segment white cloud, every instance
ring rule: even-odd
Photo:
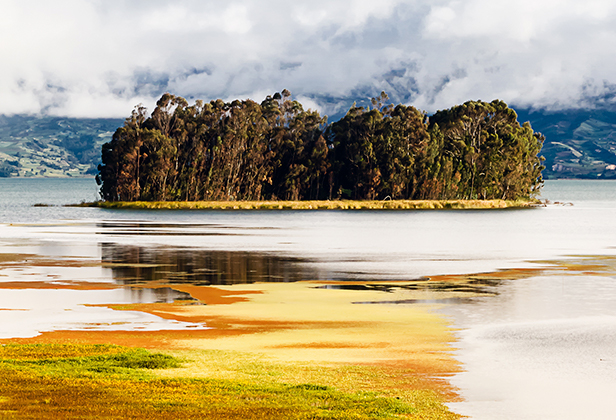
[[[431,111],[473,99],[501,99],[514,104],[543,107],[567,107],[587,104],[588,97],[615,91],[616,79],[616,57],[610,51],[616,43],[616,3],[610,0],[463,0],[389,0],[377,2],[365,0],[322,0],[290,2],[285,0],[176,1],[56,0],[4,0],[0,8],[0,113],[47,113],[86,116],[127,116],[137,102],[151,106],[163,91],[202,99],[251,97],[255,100],[286,88],[321,112],[332,113],[342,100],[361,99],[385,90],[395,99]]]

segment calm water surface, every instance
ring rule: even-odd
[[[117,211],[59,206],[96,199],[97,185],[90,179],[0,179],[0,253],[114,263],[111,267],[5,267],[0,273],[0,282],[73,280],[127,284],[136,279],[155,280],[163,278],[200,284],[230,284],[243,282],[318,279],[402,280],[447,273],[456,274],[544,266],[543,260],[616,255],[616,181],[547,181],[542,198],[566,204],[531,210],[370,212],[366,211],[258,211],[236,212],[212,211]],[[460,301],[438,307],[460,329],[457,355],[467,370],[453,378],[466,402],[450,405],[455,411],[478,419],[612,419],[616,404],[616,276],[561,275],[551,274],[494,285],[496,295]],[[19,311],[0,311],[0,337],[27,336],[54,329],[113,328],[200,328],[204,326],[174,323],[139,313],[120,313],[83,304],[157,301],[178,298],[161,292],[149,295],[125,288],[111,291],[79,291],[1,290],[0,309],[23,309]],[[32,207],[39,202],[52,207]]]

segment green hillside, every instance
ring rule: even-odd
[[[530,121],[534,130],[542,133],[546,137],[541,154],[546,158],[543,174],[545,179],[566,178],[600,178],[616,179],[616,113],[604,110],[576,110],[560,112],[530,112],[518,110],[519,121]]]
[[[18,176],[23,177],[60,177],[94,175],[100,160],[101,145],[110,140],[113,133],[123,123],[123,119],[84,119],[44,116],[30,116],[22,115],[6,116],[0,115],[0,177]]]

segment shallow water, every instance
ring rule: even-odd
[[[501,269],[555,267],[545,260],[573,261],[573,256],[616,256],[616,181],[547,181],[542,197],[561,204],[531,210],[389,211],[123,211],[58,206],[96,199],[96,184],[91,180],[0,179],[0,255],[30,255],[18,261],[0,262],[0,287],[8,282],[22,282],[19,290],[2,288],[0,302],[0,337],[25,336],[56,329],[121,328],[201,328],[205,326],[176,323],[136,312],[117,312],[97,305],[113,303],[154,302],[167,292],[129,288],[137,281],[191,282],[197,284],[229,284],[263,281],[336,280],[386,281],[415,280],[437,275],[488,272]],[[548,419],[611,418],[616,407],[611,397],[616,391],[616,274],[606,268],[602,276],[585,274],[583,270],[549,270],[538,276],[506,281],[493,280],[477,284],[491,295],[432,300],[460,331],[457,356],[467,371],[452,378],[466,402],[451,404],[455,411],[479,419]],[[126,286],[109,290],[36,289],[41,282],[109,284]],[[413,306],[417,300],[390,303]],[[40,202],[53,207],[31,207]],[[31,282],[32,288],[23,287],[24,282]]]
[[[0,338],[31,337],[40,333],[49,331],[94,330],[104,330],[125,331],[138,330],[142,331],[173,330],[189,328],[203,329],[207,326],[169,320],[164,320],[156,316],[136,311],[116,311],[104,306],[111,304],[124,304],[136,302],[148,303],[153,302],[170,301],[182,297],[176,292],[169,289],[162,291],[123,288],[110,290],[30,289],[22,289],[16,290],[2,289],[0,316]]]
[[[450,305],[442,310],[453,317],[457,326],[462,327],[457,358],[465,363],[466,372],[456,375],[451,383],[463,391],[466,402],[450,405],[454,411],[468,415],[475,419],[610,419],[616,409],[616,349],[616,276],[564,276],[554,275],[517,280],[499,288],[499,295],[486,298],[478,298],[470,305]]]

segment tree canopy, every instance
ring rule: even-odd
[[[306,109],[286,90],[268,97],[260,104],[251,100],[227,102],[216,100],[189,105],[185,99],[168,93],[163,95],[148,118],[146,108],[138,106],[102,148],[102,160],[97,177],[102,198],[107,201],[252,200],[363,199],[513,199],[533,196],[542,185],[542,159],[539,155],[544,139],[542,135],[533,131],[529,123],[518,124],[516,112],[499,99],[491,102],[473,101],[428,116],[411,106],[385,104],[388,99],[385,93],[372,100],[372,107],[364,108],[353,105],[342,119],[330,124],[318,112]]]

